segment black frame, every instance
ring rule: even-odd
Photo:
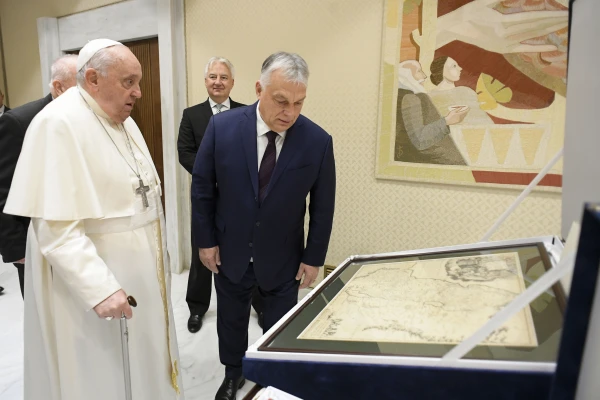
[[[553,267],[546,248],[543,242],[533,242],[513,245],[491,246],[472,249],[441,249],[436,251],[402,255],[390,253],[379,255],[367,255],[353,256],[349,258],[337,268],[334,271],[329,278],[331,283],[336,279],[344,272],[346,268],[355,263],[367,261],[379,261],[392,260],[401,257],[418,257],[434,255],[454,254],[460,251],[464,252],[508,249],[514,250],[516,248],[537,246],[540,257],[546,271]],[[257,351],[274,352],[301,353],[332,354],[366,355],[381,356],[399,356],[398,354],[392,353],[374,353],[331,350],[317,350],[294,348],[268,347],[282,331],[309,305],[308,301],[299,308],[258,347]],[[561,312],[565,314],[566,298],[562,286],[557,283],[551,287],[555,294],[557,302]],[[327,285],[323,285],[315,292],[314,297],[319,296],[327,287]]]
[[[583,215],[579,242],[571,286],[577,290],[571,290],[564,320],[564,324],[555,375],[549,400],[575,399],[577,387],[585,350],[585,345],[593,310],[593,306],[600,266],[600,204],[586,205]]]

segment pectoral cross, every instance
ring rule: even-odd
[[[146,193],[150,190],[149,186],[145,185],[144,184],[141,178],[140,177],[139,182],[140,186],[136,189],[136,194],[141,194],[144,207],[144,208],[148,208],[149,206],[148,199]]]

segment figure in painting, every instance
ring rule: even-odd
[[[450,136],[450,125],[461,123],[469,111],[469,107],[458,107],[448,111],[446,116],[442,117],[422,85],[427,78],[419,62],[415,60],[408,60],[399,64],[398,71],[398,90],[395,155],[395,159],[405,162],[456,165],[467,165]]]
[[[466,105],[470,110],[461,123],[464,125],[485,125],[494,123],[487,113],[480,108],[480,102],[477,93],[472,89],[466,86],[456,86],[455,84],[460,78],[462,69],[455,60],[447,56],[442,56],[433,61],[430,68],[431,74],[430,80],[436,87],[431,91],[430,95],[433,103],[439,112],[442,112]]]
[[[505,184],[518,184],[525,181],[549,159],[560,145],[563,133],[564,97],[566,90],[566,59],[568,27],[568,7],[562,0],[469,0],[432,0],[430,1],[405,1],[402,16],[399,62],[396,69],[398,86],[393,147],[393,166],[397,167],[396,162],[419,164],[415,168],[445,165],[470,173],[474,182]],[[390,173],[408,177],[406,170],[390,169]]]

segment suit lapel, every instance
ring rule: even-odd
[[[256,198],[258,195],[258,171],[257,148],[256,112],[256,103],[254,106],[250,106],[245,112],[246,118],[244,129],[242,129],[242,144],[246,158],[248,168],[251,181],[255,196]]]
[[[230,96],[229,100],[230,98],[230,108],[232,109],[243,106],[241,103],[238,103],[232,100]]]
[[[206,119],[206,124],[208,124],[208,122],[213,115],[212,108],[211,108],[209,100],[208,99],[203,103],[201,103],[202,112],[204,116]],[[204,134],[204,132],[201,133]]]
[[[52,95],[50,94],[48,94],[44,99],[43,101],[44,107],[50,103],[53,99]]]
[[[299,146],[301,138],[297,131],[298,126],[302,123],[297,121],[287,132],[281,152],[277,160],[276,165],[267,190],[267,198],[269,193],[273,188],[295,154],[297,149]]]

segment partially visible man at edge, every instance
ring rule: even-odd
[[[5,98],[4,94],[0,89],[0,117],[6,112],[10,110],[10,108],[5,105],[4,102],[4,98]]]
[[[25,251],[29,218],[9,215],[3,213],[15,169],[21,150],[26,131],[34,117],[47,105],[62,94],[68,89],[76,85],[76,69],[77,55],[67,55],[57,59],[51,66],[51,72],[50,93],[43,98],[26,104],[6,112],[0,119],[0,253],[4,263],[13,263],[17,269],[22,296],[24,297],[24,273]]]

